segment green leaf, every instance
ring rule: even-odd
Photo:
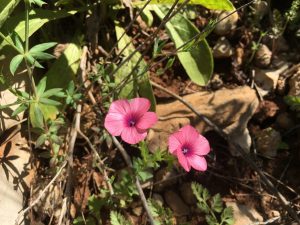
[[[16,110],[12,113],[12,117],[13,117],[26,110],[28,107],[26,104],[21,104],[22,105],[19,105],[17,109],[14,109]]]
[[[43,4],[47,4],[43,1],[41,0],[29,0],[30,5],[31,4],[35,4],[39,6],[40,7],[42,7]]]
[[[55,120],[57,116],[58,112],[57,106],[51,105],[47,105],[40,102],[39,105],[40,108],[42,112],[45,119],[45,121],[51,120]]]
[[[33,102],[33,103],[30,104],[30,112],[29,110],[30,121],[33,127],[35,127],[42,128],[44,125],[43,118],[43,114],[40,108],[38,103]]]
[[[210,47],[208,45],[205,39],[198,42],[195,42],[193,47],[189,51],[183,52],[178,52],[178,57],[185,70],[192,81],[199,85],[206,85],[208,82],[213,72],[213,59]],[[187,19],[178,12],[166,25],[167,30],[177,49],[192,38],[200,33],[198,29]],[[154,5],[153,8],[156,13],[161,19],[164,18],[168,11],[168,7],[164,6],[157,7],[159,6]]]
[[[211,215],[207,214],[205,217],[206,221],[208,224],[209,225],[219,225],[218,221]]]
[[[227,223],[225,224],[231,225],[235,222],[234,220],[233,211],[232,207],[226,207],[222,213],[221,216],[221,221]]]
[[[23,44],[22,41],[19,36],[16,32],[13,32],[12,37],[16,47],[22,52],[24,52]]]
[[[214,210],[216,212],[221,213],[223,209],[223,205],[221,197],[219,193],[213,196],[211,206],[212,210]]]
[[[21,54],[17,55],[14,57],[13,58],[10,63],[10,71],[14,76],[14,74],[18,68],[23,59],[23,55],[19,55]]]
[[[41,134],[43,135],[40,135],[36,142],[35,148],[36,147],[37,148],[43,145],[47,139],[47,135],[45,134]]]
[[[118,97],[121,98],[132,98],[137,96],[137,94],[150,100],[151,104],[151,110],[155,112],[156,101],[153,92],[152,87],[149,80],[149,74],[147,71],[147,64],[142,58],[137,69],[133,70],[138,62],[141,55],[139,52],[136,52],[132,58],[119,69],[115,76],[115,83],[118,84],[128,77],[128,75],[133,71],[132,76],[128,79],[130,79],[122,89]],[[127,44],[132,42],[129,36],[125,34],[122,38],[118,43],[118,48],[123,49],[126,45],[127,47],[123,53],[124,56],[127,57],[135,51],[133,44]],[[117,38],[118,40],[125,31],[123,28],[116,24],[115,23],[115,27]]]
[[[54,89],[50,89],[44,92],[40,97],[47,98],[53,96],[59,97],[63,97],[66,95],[61,91],[64,89],[60,88],[52,88]]]
[[[58,106],[62,104],[61,103],[57,101],[51,99],[45,98],[40,98],[39,101],[40,102],[46,105]]]
[[[1,0],[0,3],[0,28],[1,28],[3,24],[20,1],[21,0]]]
[[[44,92],[46,88],[47,78],[48,77],[46,77],[42,78],[39,82],[39,83],[36,88],[37,88],[37,96],[40,96],[38,97],[42,96],[42,95]]]
[[[53,46],[57,45],[57,42],[46,42],[48,43],[44,43],[36,45],[29,50],[30,53],[37,52],[44,52],[44,51],[49,49],[50,48],[55,47]]]
[[[31,52],[30,54],[33,58],[43,60],[47,60],[55,58],[56,57],[48,53],[42,52]]]
[[[119,213],[115,211],[111,211],[110,216],[110,221],[112,225],[131,225],[131,223],[127,220]]]
[[[51,10],[38,9],[34,9],[30,11],[29,20],[29,37],[38,30],[46,23],[50,21],[59,19],[74,15],[76,13],[80,11],[86,10],[88,7],[84,7],[79,9],[70,11],[62,10],[57,11]],[[21,40],[25,42],[25,27],[24,14],[22,10],[21,12],[14,16],[8,18],[4,25],[3,26],[3,32],[6,31],[14,31],[19,35]],[[7,42],[3,41],[0,45],[0,49],[4,46],[8,44]],[[4,33],[9,40],[11,40],[9,33]],[[1,0],[0,3],[1,4],[3,0]],[[7,1],[9,0],[5,0],[3,1]],[[19,0],[18,1],[15,2],[19,2]]]
[[[25,56],[27,60],[32,64],[30,65],[34,65],[36,67],[40,68],[44,68],[38,61],[29,54],[28,54]]]
[[[230,11],[235,10],[235,8],[231,2],[229,1],[231,0],[190,0],[187,4],[200,5],[209,9],[217,10],[221,10]],[[171,5],[174,4],[174,0],[151,0],[150,4],[167,4]],[[146,2],[138,1],[133,3],[133,5],[137,6],[146,4],[144,3]],[[185,1],[183,0],[179,0],[179,3],[183,3]]]
[[[148,27],[151,27],[153,23],[153,16],[149,8],[146,7],[141,13],[141,17],[145,23],[146,23]]]
[[[69,82],[75,79],[77,71],[79,67],[80,60],[81,54],[81,49],[79,44],[75,43],[70,43],[61,56],[56,60],[55,61],[51,67],[45,75],[47,78],[47,88],[45,89],[58,88],[65,88],[68,86]]]

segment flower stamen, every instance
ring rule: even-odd
[[[132,118],[129,122],[129,126],[132,127],[134,127],[136,123]]]
[[[189,148],[185,147],[184,148],[183,146],[182,151],[185,156],[189,151]]]

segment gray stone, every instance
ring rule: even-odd
[[[215,12],[219,14],[218,15],[217,17],[218,21],[220,21],[216,26],[214,30],[215,33],[220,36],[223,36],[229,33],[236,28],[236,25],[239,18],[238,13],[234,12],[231,16],[227,17],[228,15],[232,13],[233,12],[224,11],[222,12]]]
[[[263,156],[267,158],[272,158],[276,156],[278,148],[281,142],[281,137],[280,133],[272,128],[266,128],[256,133],[256,147],[258,152]]]
[[[217,42],[213,48],[213,54],[214,58],[227,58],[233,55],[233,49],[231,45],[228,40],[224,37],[220,37]]]

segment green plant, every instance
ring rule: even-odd
[[[125,217],[119,213],[115,211],[111,211],[110,214],[110,221],[112,225],[132,225],[130,221],[129,223],[129,221],[125,219]]]
[[[284,99],[286,103],[290,106],[292,110],[299,111],[300,113],[300,97],[296,96],[286,96]]]
[[[198,202],[197,205],[200,210],[206,214],[205,218],[207,223],[210,225],[231,225],[234,223],[233,214],[232,208],[228,207],[224,208],[222,200],[220,194],[217,194],[213,196],[211,196],[208,190],[201,185],[197,183],[193,182],[191,185],[192,190]]]
[[[165,208],[153,199],[149,199],[148,202],[149,207],[153,216],[154,216],[155,221],[155,225],[170,225],[174,224],[174,219],[172,213],[172,212],[169,208]]]

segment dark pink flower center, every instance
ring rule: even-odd
[[[181,147],[183,148],[181,149],[183,154],[185,155],[189,153],[190,151],[190,146],[185,145]]]
[[[129,121],[129,126],[132,127],[136,124],[136,121],[132,119],[132,120]]]
[[[138,121],[138,117],[134,115],[130,115],[128,116],[127,117],[125,121],[126,125],[126,126],[130,127],[134,127],[137,123]]]

